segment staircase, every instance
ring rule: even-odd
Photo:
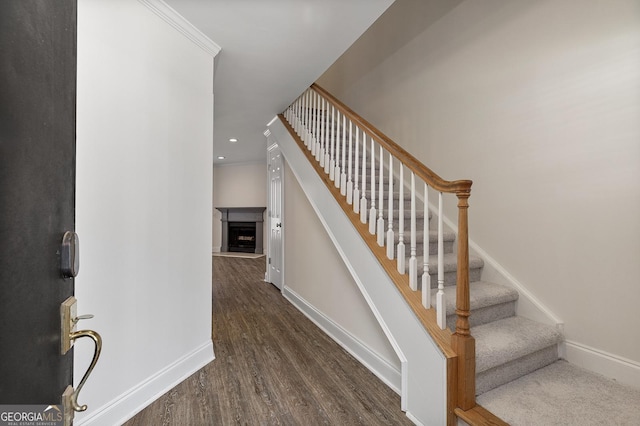
[[[476,396],[558,361],[558,346],[562,337],[555,328],[516,315],[516,303],[518,299],[518,293],[515,289],[502,285],[482,280],[483,259],[475,256],[469,256],[470,299],[471,313],[470,320],[471,332],[476,340]],[[455,322],[457,257],[454,251],[456,234],[448,229],[444,234],[444,290],[446,302],[446,324],[449,329],[455,330]],[[435,266],[430,269],[432,302],[436,299],[438,266],[437,261],[437,231],[429,230],[429,264]],[[417,264],[423,265],[424,257],[423,231],[416,231]],[[405,187],[403,203],[405,207],[403,215],[406,224],[411,220],[409,190]],[[416,229],[422,229],[425,213],[419,202],[416,211]],[[429,229],[435,229],[432,224],[433,214],[428,211]],[[383,169],[384,183],[388,182],[388,170]],[[389,196],[383,196],[383,206],[387,205]],[[400,212],[396,208],[392,217],[398,218]],[[399,234],[395,234],[394,243],[399,243]],[[394,192],[394,198],[399,201],[399,192]],[[374,174],[379,176],[379,168],[375,167]],[[392,223],[397,230],[398,220]],[[366,194],[370,200],[371,194],[369,190]],[[408,255],[405,262],[409,263]]]
[[[555,328],[516,315],[516,303],[518,299],[518,292],[512,288],[482,280],[483,259],[475,256],[469,256],[470,299],[471,313],[470,320],[471,332],[476,340],[476,396],[558,361],[558,346],[562,337]],[[446,324],[449,329],[455,330],[456,281],[457,259],[454,249],[456,234],[448,229],[444,234],[444,289],[446,304]],[[430,269],[432,301],[436,300],[438,267],[437,262],[437,231],[431,230],[429,234],[429,264],[435,266]],[[422,231],[416,231],[417,264],[423,265],[424,248]],[[422,229],[425,215],[420,202],[416,209],[417,229]],[[409,190],[405,187],[403,204],[410,207]],[[410,222],[410,210],[406,207],[403,212],[405,223]],[[383,196],[383,206],[388,202],[388,196]],[[399,210],[394,210],[393,217],[398,218]],[[433,215],[429,211],[428,220],[432,223]],[[395,243],[399,242],[399,235],[395,234]],[[388,170],[383,170],[383,176],[388,176]],[[428,229],[435,229],[431,223]],[[408,255],[405,261],[408,265],[409,259]],[[397,230],[397,222],[393,223]]]
[[[314,131],[314,137],[343,142],[343,151],[349,146],[349,154],[327,144],[327,150],[334,150],[336,156],[331,158],[331,179],[326,171],[328,163],[317,160],[319,156],[309,141],[309,133],[300,137],[293,119],[285,125],[347,215],[364,238],[389,246],[389,234],[393,237],[392,248],[405,244],[404,261],[397,263],[406,280],[412,262],[418,266],[416,273],[428,272],[429,278],[415,279],[413,291],[421,293],[429,308],[435,308],[439,292],[445,301],[443,308],[447,328],[456,332],[456,322],[460,322],[461,305],[457,299],[461,293],[458,288],[460,251],[456,254],[459,243],[453,230],[443,228],[432,208],[425,211],[423,200],[416,201],[415,191],[402,176],[389,170],[387,163],[367,160],[377,149],[362,143],[363,150],[353,152],[351,147],[358,142],[353,136],[353,130],[346,126],[346,121],[324,112],[326,107],[322,106],[322,112],[309,113],[317,104],[307,100],[304,109],[299,110],[315,116],[315,121],[305,118]],[[483,259],[473,256],[468,256],[468,302],[470,334],[475,338],[475,397],[484,394],[548,366],[554,367],[559,359],[558,346],[563,337],[555,328],[516,315],[517,291],[510,287],[482,280]],[[473,402],[470,408],[449,410],[447,424],[506,424],[499,418]],[[366,212],[357,212],[358,195],[366,200]],[[366,167],[360,180],[353,175],[361,172],[365,163]],[[422,285],[430,282],[429,292],[424,292]],[[341,176],[347,169],[350,174],[348,180]],[[385,259],[378,253],[381,262],[388,264],[390,259]],[[402,250],[387,252],[388,257]],[[347,180],[352,186],[345,190]],[[381,149],[377,159],[384,156]],[[281,118],[286,124],[287,120],[282,114]],[[443,338],[435,335],[434,340]],[[416,311],[415,303],[410,303]]]

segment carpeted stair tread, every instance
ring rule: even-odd
[[[403,212],[403,216],[405,219],[404,227],[405,225],[405,234],[407,234],[410,226],[411,210],[406,208]],[[396,228],[397,228],[396,220],[399,216],[399,209],[394,209],[393,212],[394,224]],[[420,210],[416,210],[416,219],[424,219],[424,211]],[[385,223],[387,223],[388,213],[388,209],[385,208],[383,211],[383,216],[385,220]],[[397,229],[395,229],[393,230],[397,232]],[[432,216],[429,214],[429,218]]]
[[[561,425],[574,426],[617,425],[640,425],[640,389],[629,387],[561,360],[487,392],[477,397],[478,403],[513,426]]]
[[[515,316],[471,328],[471,334],[476,340],[476,374],[510,362],[560,342],[561,336],[553,327],[521,317]]]

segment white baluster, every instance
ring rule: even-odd
[[[336,117],[336,110],[332,104],[331,109],[331,126],[330,124],[331,133],[325,144],[324,151],[324,172],[328,174],[329,172],[329,163],[330,161],[329,152],[331,152],[331,140],[333,137],[333,123]]]
[[[357,125],[356,124],[355,129],[356,135],[354,143],[355,143],[355,159],[354,178],[353,201],[353,209],[355,213],[360,213],[360,205],[359,176],[359,142],[358,138],[359,132]]]
[[[301,103],[301,111],[300,115],[301,123],[301,138],[304,139],[306,132],[307,123],[306,120],[306,115],[307,111],[306,106],[306,93],[302,96]]]
[[[387,243],[387,255],[388,259],[393,260],[394,258],[394,248],[395,250],[394,242],[393,219],[393,211],[394,207],[393,196],[393,158],[391,153],[389,153],[389,184],[388,189],[389,193],[388,197],[388,227],[386,239]]]
[[[352,171],[352,167],[353,157],[352,153],[353,147],[353,122],[349,118],[349,125],[348,148],[348,170],[346,180],[346,196],[348,204],[353,204],[353,192]],[[344,184],[341,186],[344,188]]]
[[[317,162],[320,155],[320,149],[324,140],[324,126],[322,123],[322,118],[324,114],[324,98],[320,95],[318,106],[318,135],[316,139],[316,151],[313,155]]]
[[[316,156],[316,144],[318,141],[318,131],[320,123],[319,124],[320,120],[318,120],[318,113],[320,110],[320,96],[318,93],[314,93],[313,112],[313,119],[314,117],[313,126],[313,137],[311,140],[311,155]]]
[[[334,184],[336,188],[340,188],[341,167],[340,158],[340,150],[341,152],[340,146],[341,142],[340,133],[340,117],[341,113],[338,110],[337,115],[336,132],[335,137],[336,143],[335,162],[336,166],[335,168],[334,175],[335,179]]]
[[[331,181],[335,181],[335,141],[336,131],[334,130],[335,126],[334,127],[335,121],[335,117],[336,109],[332,104],[332,112],[331,129],[330,136],[331,140],[330,157],[329,176]]]
[[[289,109],[288,107],[286,112],[285,110],[284,117],[285,118],[286,118],[290,125],[291,123],[291,110],[293,109],[293,105],[289,105]]]
[[[324,169],[325,173],[328,174],[330,173],[330,114],[329,112],[331,107],[328,101],[326,101],[326,111],[325,109],[326,114],[325,123],[325,147],[324,154],[325,152]]]
[[[297,98],[296,101],[287,109],[287,113],[285,117],[291,126],[298,136],[300,135],[300,128],[299,123],[300,122],[296,121],[296,117],[299,107],[299,101]]]
[[[417,277],[416,240],[416,213],[415,190],[415,174],[413,171],[411,174],[411,226],[410,234],[411,234],[410,248],[409,271],[409,280],[410,288],[415,291],[417,290]]]
[[[322,168],[326,167],[325,166],[325,158],[324,154],[325,150],[326,130],[325,131],[326,126],[327,116],[326,110],[325,99],[320,97],[319,103],[319,107],[322,111],[319,125],[320,143],[320,148],[317,153],[319,157],[319,163]]]
[[[425,181],[424,186],[424,208],[423,245],[423,263],[422,286],[422,303],[425,308],[429,309],[431,306],[431,279],[429,273],[429,237],[428,200],[428,187]]]
[[[302,101],[304,98],[304,94],[302,94],[289,109],[286,116],[287,120],[291,125],[295,131],[298,136],[304,141],[304,133],[302,133],[302,121],[300,117],[300,112],[302,108]]]
[[[398,217],[399,223],[398,227],[399,237],[399,242],[397,246],[397,269],[400,274],[405,274],[406,270],[405,250],[404,237],[404,181],[403,174],[404,166],[400,161],[399,186],[399,213]]]
[[[304,130],[303,123],[303,97],[301,96],[298,107],[299,109],[298,114],[298,118],[299,126],[298,135],[301,137],[303,134],[303,128]]]
[[[369,215],[369,230],[370,234],[375,235],[376,231],[376,218],[377,214],[376,207],[376,201],[375,166],[375,156],[374,141],[371,137],[371,180],[370,185],[371,203],[371,207]]]
[[[305,110],[304,106],[305,100],[305,95],[304,93],[301,97],[300,108],[300,133],[299,135],[301,139],[304,139],[306,129],[305,116]]]
[[[318,118],[320,122],[320,139],[318,139],[318,146],[316,146],[316,161],[320,163],[320,154],[322,150],[322,146],[327,138],[327,127],[325,124],[327,120],[325,109],[327,105],[327,100],[321,97],[320,106],[320,114]]]
[[[307,144],[307,149],[311,149],[311,99],[313,99],[313,95],[314,91],[310,90],[307,96],[307,102],[305,114],[304,127],[304,140],[306,146]]]
[[[362,146],[363,146],[362,150],[363,154],[362,167],[362,194],[360,202],[360,217],[361,223],[367,223],[367,209],[366,186],[366,135],[363,131],[363,142]]]
[[[347,181],[346,176],[347,167],[346,162],[346,153],[347,133],[346,120],[346,116],[347,115],[343,114],[343,125],[342,129],[343,135],[342,142],[343,140],[342,151],[342,159],[341,164],[342,166],[340,178],[340,183],[341,195],[346,196],[347,191],[346,186]]]
[[[379,153],[379,159],[380,157],[379,166],[379,198],[379,204],[377,226],[377,242],[380,247],[384,246],[384,237],[385,237],[383,212],[384,210],[384,206],[383,199],[384,195],[383,180],[383,163],[384,159],[383,152],[383,148],[380,144]]]
[[[438,261],[438,291],[436,297],[436,310],[437,322],[441,329],[446,328],[446,307],[444,289],[444,254],[443,231],[443,209],[442,192],[439,192],[438,221],[438,256],[437,254]]]

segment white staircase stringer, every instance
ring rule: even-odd
[[[399,358],[402,365],[402,408],[414,423],[427,425],[434,424],[446,424],[446,396],[447,374],[445,357],[419,321],[375,257],[307,159],[284,125],[280,120],[276,120],[269,126],[270,136],[280,147],[284,157],[354,280]]]

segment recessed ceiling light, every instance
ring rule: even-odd
[[[234,143],[238,142],[238,139],[234,138],[230,138],[229,141],[229,142]]]
[[[223,156],[218,156],[217,159],[222,160],[226,158]]]

